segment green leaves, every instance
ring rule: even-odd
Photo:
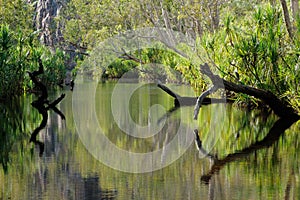
[[[295,83],[295,71],[293,66],[298,65],[299,59],[299,51],[300,43],[297,41],[291,41],[288,37],[286,29],[284,25],[281,10],[266,4],[262,4],[256,10],[245,15],[243,17],[235,18],[229,15],[223,20],[224,26],[217,33],[207,35],[202,38],[202,44],[209,58],[206,62],[213,62],[221,68],[219,70],[224,78],[233,82],[237,81],[234,75],[235,69],[239,74],[239,82],[243,84],[250,85],[262,89],[269,90],[284,99],[291,98],[297,98],[295,91],[297,91],[299,79]],[[242,101],[247,100],[239,94],[236,98]],[[299,37],[299,33],[295,36]],[[300,107],[298,103],[298,108]]]
[[[9,45],[11,41],[11,40],[10,36],[11,37],[9,30],[9,26],[7,25],[3,25],[2,27],[1,25],[0,32],[0,43],[1,51],[4,51],[8,49],[10,45]]]
[[[22,93],[27,90],[33,89],[29,79],[25,71],[32,71],[38,69],[38,61],[41,57],[45,66],[45,73],[42,78],[46,85],[50,86],[54,86],[58,83],[62,82],[65,76],[64,55],[61,51],[56,51],[53,55],[47,48],[40,45],[35,45],[34,38],[33,34],[26,34],[20,31],[14,32],[10,29],[8,25],[0,25],[0,99],[6,99],[12,96],[18,95]]]

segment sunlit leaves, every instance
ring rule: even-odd
[[[294,67],[299,61],[298,55],[295,50],[299,49],[298,41],[293,42],[289,39],[286,29],[284,25],[281,10],[267,4],[263,4],[252,12],[248,12],[244,17],[235,18],[229,14],[224,20],[224,26],[220,31],[213,35],[206,36],[202,38],[202,44],[210,58],[216,65],[221,67],[221,75],[228,80],[237,81],[234,74],[236,70],[239,74],[239,82],[243,84],[249,85],[263,89],[269,90],[284,99],[293,98],[290,94],[297,89],[298,85],[295,81],[295,74]],[[244,98],[238,98],[241,100]]]

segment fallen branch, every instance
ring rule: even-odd
[[[158,82],[157,86],[174,98],[174,103],[175,107],[178,106],[191,106],[195,105],[198,99],[196,98],[198,97],[183,97],[173,91],[166,86],[159,83]],[[232,101],[233,100],[226,99],[222,99],[212,98],[202,97],[201,100],[201,104],[203,105],[207,105],[217,103],[231,103]]]
[[[219,89],[224,89],[229,91],[233,91],[233,92],[246,94],[252,96],[261,100],[267,104],[274,112],[274,113],[280,117],[285,117],[298,116],[296,111],[289,105],[289,103],[281,100],[275,95],[272,92],[259,89],[244,85],[232,83],[221,78],[217,75],[213,74],[209,67],[207,63],[205,63],[205,64],[201,66],[200,70],[202,74],[204,74],[209,77],[213,84],[214,89],[209,91],[205,91],[205,95],[204,92],[198,99],[202,98],[206,95]],[[199,100],[196,105],[195,108],[195,112],[194,119],[198,119],[197,118],[202,102]]]
[[[174,92],[170,89],[164,85],[163,85],[159,83],[156,85],[171,96],[175,98],[176,99],[180,98],[181,96],[178,94]]]
[[[202,105],[205,98],[210,94],[216,91],[218,89],[215,85],[213,86],[207,90],[202,93],[197,100],[194,111],[194,119],[197,119],[198,114],[201,106]]]

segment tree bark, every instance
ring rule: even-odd
[[[271,5],[274,6],[275,6],[276,0],[269,0]]]
[[[220,4],[218,0],[214,0],[216,1],[212,1],[209,5],[210,15],[212,26],[212,31],[216,31],[219,27],[220,15],[219,17]]]
[[[55,22],[54,18],[59,15],[59,13],[62,7],[61,2],[60,2],[56,0],[38,0],[36,6],[36,12],[35,23],[36,29],[41,31],[40,39],[42,43],[54,49],[54,47],[59,41],[62,37],[61,29],[60,25]]]

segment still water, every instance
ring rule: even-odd
[[[64,91],[67,95],[57,107],[65,115],[65,120],[50,110],[46,127],[39,133],[38,138],[44,145],[44,152],[40,155],[40,146],[29,143],[30,135],[41,123],[43,117],[30,104],[37,97],[29,95],[14,100],[7,105],[1,105],[0,122],[1,138],[0,143],[0,199],[300,199],[300,157],[299,122],[290,125],[289,120],[280,120],[274,115],[266,112],[241,110],[232,105],[217,104],[202,107],[197,121],[193,120],[193,106],[185,106],[176,109],[172,98],[153,84],[122,83],[124,94],[114,94],[116,83],[108,82],[95,85],[88,83],[76,86],[81,89],[74,92]],[[146,159],[138,167],[133,163],[122,161],[122,155],[115,153],[104,144],[98,141],[98,131],[99,127],[108,140],[119,149],[134,153],[160,152],[150,161]],[[194,96],[191,90],[188,86],[167,85],[182,96]],[[194,129],[198,129],[203,149],[210,154],[200,153],[194,142]],[[95,87],[93,105],[89,104],[91,96],[87,91],[89,87]],[[178,145],[170,149],[166,149],[166,145],[176,140]],[[127,99],[126,95],[132,86],[138,86]],[[51,94],[54,100],[61,92]],[[155,171],[147,169],[150,164]],[[130,170],[140,173],[129,173]],[[141,173],[143,169],[148,172]],[[113,168],[121,168],[122,171]],[[102,159],[106,162],[98,161]]]

